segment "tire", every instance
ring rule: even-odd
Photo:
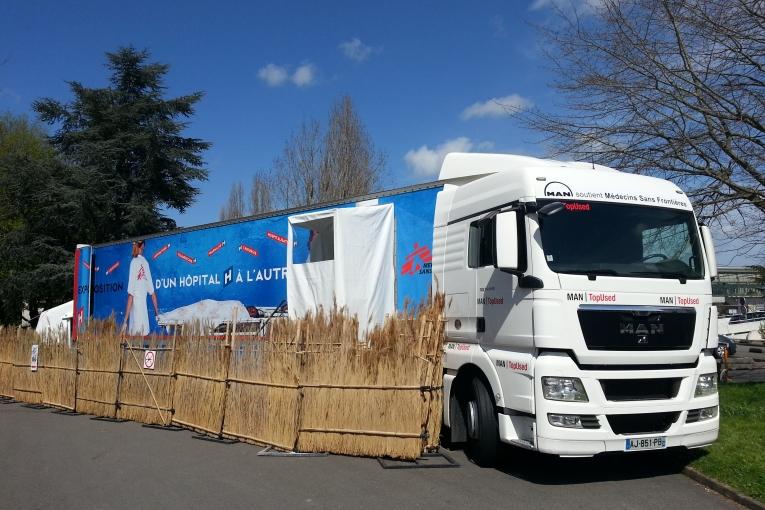
[[[496,465],[498,458],[498,452],[500,444],[498,432],[498,420],[493,399],[484,382],[478,378],[474,378],[471,383],[471,395],[466,405],[465,416],[467,423],[468,438],[466,448],[466,452],[469,458],[478,465],[484,467],[490,467]]]

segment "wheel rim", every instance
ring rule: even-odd
[[[477,403],[474,399],[468,402],[467,410],[468,412],[467,420],[468,436],[472,439],[478,439],[478,416]]]

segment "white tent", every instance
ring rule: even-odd
[[[383,324],[386,315],[394,313],[395,301],[394,233],[394,209],[392,204],[333,209],[293,216],[289,218],[287,265],[287,295],[290,318],[298,318],[321,307],[327,310],[336,302],[339,307],[346,307],[349,313],[358,316],[362,334],[368,326]],[[310,230],[309,260],[294,260],[296,229]]]
[[[36,328],[36,333],[44,337],[52,336],[59,338],[64,338],[68,341],[70,337],[71,329],[71,323],[73,315],[73,301],[70,301],[44,311],[40,315]]]

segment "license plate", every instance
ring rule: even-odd
[[[655,436],[657,437],[635,438],[629,438],[625,440],[625,451],[635,451],[644,450],[661,449],[666,448],[666,436]]]

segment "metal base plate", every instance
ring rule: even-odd
[[[195,439],[207,441],[223,444],[234,444],[240,442],[235,439],[230,439],[230,438],[211,436],[202,434],[198,434],[191,437]]]
[[[46,405],[40,404],[22,404],[22,408],[23,407],[31,409],[40,410],[50,409],[50,407]]]
[[[256,454],[257,456],[278,457],[325,457],[329,455],[328,453],[324,452],[303,452],[285,451],[281,451],[277,450],[272,447],[267,447]]]
[[[142,427],[162,430],[171,431],[176,431],[187,430],[182,427],[175,425],[148,424],[143,424]]]
[[[79,413],[71,410],[63,409],[58,409],[53,411],[54,414],[57,414],[67,416],[79,416],[83,414],[84,413]]]
[[[378,457],[377,459],[380,465],[384,469],[409,469],[432,468],[455,468],[461,466],[452,457],[442,450],[434,453],[426,453],[414,461],[402,461]]]
[[[100,421],[119,423],[121,423],[129,421],[130,420],[125,419],[108,417],[92,417],[91,420]]]

